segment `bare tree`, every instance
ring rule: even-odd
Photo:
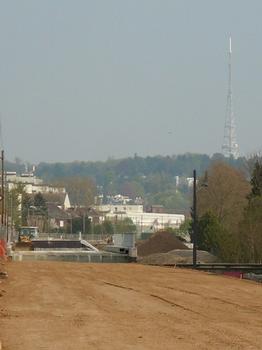
[[[198,197],[198,212],[199,216],[209,212],[213,213],[226,230],[230,232],[236,232],[238,229],[238,225],[243,217],[244,209],[248,204],[247,196],[250,190],[250,186],[244,175],[239,171],[225,163],[219,162],[212,165],[208,172],[208,186],[204,187],[199,186]],[[201,184],[201,180],[199,184]]]
[[[94,180],[89,177],[85,177],[75,176],[74,177],[70,177],[61,179],[61,180],[56,182],[56,183],[65,187],[69,195],[70,200],[73,205],[77,205],[88,206],[94,204],[94,198],[96,194],[96,185],[94,181]]]

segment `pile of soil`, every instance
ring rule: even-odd
[[[137,247],[138,256],[141,257],[150,255],[156,253],[165,253],[175,249],[183,249],[187,250],[189,248],[185,245],[172,233],[164,231],[161,231],[156,233],[148,239],[144,241],[138,242]]]
[[[178,263],[188,264],[192,264],[192,250],[184,250],[176,249],[166,253],[157,253],[146,256],[139,259],[138,262],[142,264],[155,265],[177,264]],[[197,262],[200,263],[211,263],[216,262],[216,257],[208,252],[200,250],[198,250],[197,253]]]

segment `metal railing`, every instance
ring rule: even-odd
[[[56,233],[39,233],[38,238],[39,239],[61,239],[78,240],[80,239],[88,241],[106,241],[112,237],[110,235],[102,234],[78,234]]]
[[[78,238],[88,241],[106,241],[111,239],[113,235],[107,234],[81,234],[77,233],[73,234],[67,233],[39,233],[39,239],[80,239]],[[135,239],[136,241],[140,240],[144,240],[150,238],[154,233],[152,232],[150,233],[136,233],[135,235]]]

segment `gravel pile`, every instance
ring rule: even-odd
[[[146,256],[139,259],[138,260],[139,263],[143,264],[162,265],[168,264],[187,263],[191,263],[192,265],[192,250],[179,249],[175,249],[167,253],[157,253]],[[198,250],[197,253],[197,262],[200,263],[209,263],[216,262],[216,257],[206,251]]]
[[[151,238],[147,239],[148,240],[138,242],[137,246],[138,256],[141,257],[147,256],[156,253],[165,253],[175,249],[188,250],[188,246],[187,248],[173,233],[163,231],[155,233]]]

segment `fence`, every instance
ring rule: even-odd
[[[103,234],[75,234],[57,233],[39,233],[38,238],[39,239],[61,239],[76,240],[80,239],[88,241],[105,241],[111,238],[111,236]]]
[[[38,239],[67,239],[72,240],[77,239],[82,239],[88,241],[104,241],[108,242],[112,241],[112,235],[104,234],[84,234],[76,233],[78,234],[58,233],[39,233]],[[154,234],[152,233],[136,233],[135,236],[135,241],[140,240],[144,240],[149,238]],[[124,235],[126,234],[121,234]]]

